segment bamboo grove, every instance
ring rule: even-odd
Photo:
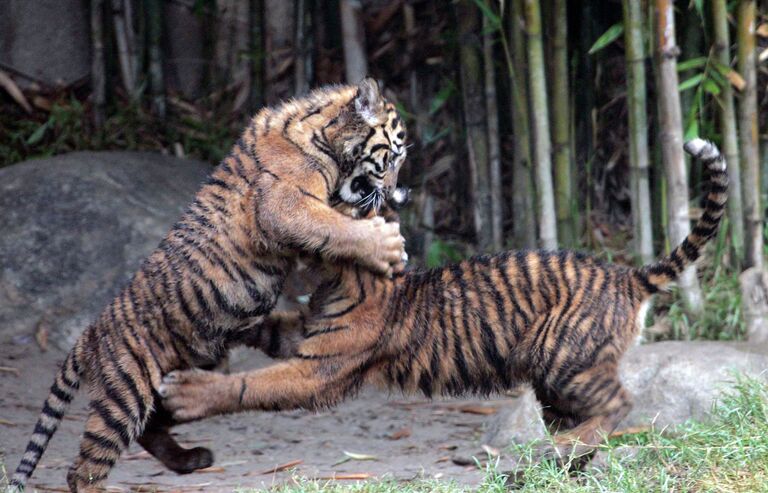
[[[764,210],[768,193],[768,1],[760,0],[252,0],[91,0],[87,6],[92,66],[89,80],[67,87],[26,86],[21,96],[38,102],[25,117],[36,125],[22,128],[0,117],[5,162],[84,147],[157,149],[216,160],[255,110],[322,84],[359,80],[367,73],[380,80],[408,123],[412,149],[400,180],[413,189],[414,204],[404,215],[412,255],[431,265],[471,253],[513,247],[568,247],[601,251],[628,263],[646,263],[683,239],[700,210],[702,171],[690,166],[682,153],[682,141],[697,135],[717,141],[726,155],[732,180],[720,265],[733,272],[763,264]],[[679,282],[687,310],[700,313],[703,301],[697,273],[691,268]],[[75,110],[91,140],[69,138],[61,109]],[[22,114],[14,91],[5,91],[0,102],[8,119]],[[184,25],[185,46],[173,26]],[[183,60],[194,60],[193,70],[182,68]],[[0,66],[14,76],[13,67]]]

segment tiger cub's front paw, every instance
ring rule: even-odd
[[[226,376],[217,373],[194,369],[195,370],[177,371],[171,372],[165,376],[158,390],[159,395],[163,398],[163,405],[172,415],[177,422],[187,422],[203,418],[224,412],[218,405],[226,399]]]
[[[405,240],[400,233],[400,225],[396,222],[387,222],[381,217],[374,218],[360,221],[366,229],[362,238],[364,254],[359,259],[362,264],[373,271],[384,275],[391,276],[396,267],[402,263],[403,256],[406,255],[404,250]]]

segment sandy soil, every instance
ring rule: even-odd
[[[231,491],[237,487],[266,488],[291,480],[292,475],[321,479],[335,475],[366,474],[376,478],[392,477],[405,480],[421,477],[450,479],[469,484],[478,483],[482,476],[474,466],[458,466],[452,459],[482,455],[480,440],[487,415],[477,414],[477,407],[498,408],[504,401],[457,400],[433,401],[390,396],[369,388],[360,396],[330,411],[320,413],[300,412],[249,414],[217,418],[176,428],[178,439],[184,445],[201,445],[211,448],[216,456],[215,466],[209,470],[181,476],[167,470],[135,444],[120,460],[109,478],[108,485],[116,491]],[[17,465],[63,353],[51,350],[43,353],[33,339],[16,337],[13,341],[4,340],[0,346],[0,464],[11,470]],[[41,491],[63,491],[67,467],[76,454],[86,415],[86,400],[82,390],[51,442],[30,484]],[[233,368],[237,370],[269,364],[269,360],[257,352],[238,353]],[[375,456],[376,460],[352,460],[339,464],[345,457],[344,451]],[[277,472],[271,470],[291,463],[296,467]]]

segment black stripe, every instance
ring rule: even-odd
[[[205,185],[209,185],[219,187],[225,190],[231,190],[231,186],[227,183],[220,179],[212,177],[209,177],[205,184]]]
[[[681,272],[685,267],[685,262],[680,256],[681,251],[680,247],[676,247],[672,252],[669,257],[672,262],[675,266],[676,273]]]
[[[67,392],[59,387],[55,380],[50,390],[50,393],[57,397],[56,398],[65,403],[69,403],[72,399],[72,394]]]
[[[650,265],[647,270],[649,274],[656,275],[664,275],[673,278],[677,276],[677,272],[665,262]]]
[[[689,261],[693,261],[697,259],[699,255],[699,249],[686,238],[681,245],[681,247]]]
[[[118,421],[101,402],[97,400],[92,400],[90,404],[92,410],[98,414],[106,426],[112,430],[120,439],[124,447],[129,446],[130,438],[126,425]]]
[[[717,226],[711,226],[697,225],[692,231],[692,233],[705,239],[710,237],[717,231]]]
[[[41,412],[47,416],[53,418],[57,420],[61,420],[63,416],[63,411],[56,410],[51,407],[47,400],[46,400],[44,404],[43,408]]]
[[[37,454],[38,458],[38,460],[43,453],[44,453],[45,449],[45,447],[38,444],[32,441],[29,441],[26,448],[25,453],[28,452],[33,452]]]
[[[304,337],[306,339],[321,335],[349,329],[349,327],[344,325],[338,326],[331,326],[316,330],[305,334]]]
[[[81,448],[79,453],[80,457],[93,464],[101,465],[111,467],[115,464],[117,457],[108,457],[106,458],[93,456],[87,449]]]
[[[635,277],[639,280],[646,292],[653,294],[659,291],[658,287],[650,282],[647,276],[643,273],[638,272]]]
[[[319,354],[321,355],[315,354],[310,354],[296,353],[294,357],[305,360],[320,360],[332,358],[340,356],[345,356],[345,353],[339,353]]]
[[[244,396],[247,389],[246,379],[242,377],[241,384],[241,389],[240,389],[238,401],[240,406],[244,405],[243,404]]]
[[[33,434],[40,434],[49,437],[54,433],[58,425],[58,422],[53,424],[51,428],[46,428],[44,424],[40,421],[38,421],[35,426]]]
[[[522,288],[523,297],[530,308],[531,316],[535,316],[537,310],[532,300],[531,292],[534,287],[532,278],[528,269],[526,252],[523,251],[515,253],[516,268],[521,271],[525,280],[525,284]]]
[[[704,202],[704,206],[705,210],[707,210],[715,212],[724,209],[725,202],[720,202],[716,201],[711,198],[707,197]]]
[[[303,188],[302,187],[298,187],[299,190],[302,194],[318,201],[325,204],[326,202],[315,195],[307,191]]]
[[[90,431],[84,431],[83,438],[95,443],[100,447],[104,449],[112,450],[119,453],[124,449],[118,443],[111,439],[102,435],[98,435]]]

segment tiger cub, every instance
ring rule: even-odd
[[[156,392],[164,375],[173,370],[216,364],[230,346],[259,325],[272,309],[297,255],[318,255],[324,259],[352,261],[379,274],[388,274],[400,263],[404,242],[397,224],[387,224],[380,218],[355,220],[331,208],[335,203],[349,203],[366,210],[377,207],[396,186],[398,171],[406,156],[405,128],[393,105],[383,98],[375,81],[367,78],[357,86],[337,86],[317,90],[304,97],[261,111],[252,120],[229,155],[217,166],[186,212],[127,285],[77,341],[56,377],[21,461],[9,485],[20,490],[31,475],[82,379],[88,384],[90,408],[78,457],[66,476],[70,491],[97,491],[121,453],[134,439],[171,469],[182,474],[212,464],[212,453],[205,448],[183,449],[169,436],[170,416],[160,407]]]
[[[409,392],[421,391],[424,395],[477,393],[483,395],[508,389],[522,382],[531,382],[549,425],[568,432],[556,433],[548,453],[560,458],[590,453],[631,409],[630,397],[618,378],[619,360],[641,330],[649,298],[678,276],[684,268],[699,257],[702,247],[715,235],[727,200],[727,175],[724,159],[713,144],[697,139],[686,144],[686,151],[703,161],[710,173],[705,211],[688,237],[666,257],[642,268],[606,264],[588,255],[569,251],[510,251],[488,256],[481,256],[442,268],[409,271],[394,279],[379,278],[355,266],[340,268],[312,295],[308,313],[273,318],[269,323],[279,325],[275,333],[302,335],[291,359],[257,371],[226,375],[201,371],[172,372],[165,377],[160,390],[164,405],[177,420],[188,421],[218,414],[254,410],[314,409],[332,406],[358,391],[366,381]]]

